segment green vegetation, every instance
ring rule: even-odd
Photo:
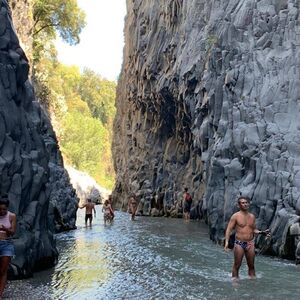
[[[53,41],[58,33],[68,44],[75,44],[79,42],[79,35],[85,24],[84,13],[78,8],[76,0],[33,0],[33,10],[34,26],[32,31],[33,37],[33,79],[37,96],[42,104],[47,108],[59,141],[61,150],[65,161],[76,168],[93,176],[100,185],[111,189],[114,184],[114,174],[111,153],[111,140],[113,121],[115,113],[115,97],[116,83],[104,79],[92,70],[86,69],[81,73],[78,67],[64,65],[58,62],[56,50]]]
[[[33,0],[33,20],[34,24],[32,30],[34,53],[34,59],[39,60],[40,56],[45,49],[49,46],[49,41],[53,41],[56,37],[58,33],[63,40],[71,45],[77,44],[80,40],[79,36],[81,31],[85,25],[85,13],[78,7],[77,0]]]

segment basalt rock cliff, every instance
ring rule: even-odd
[[[19,45],[19,41],[13,27],[10,9],[6,0],[0,0],[0,148],[0,196],[7,195],[10,201],[9,210],[17,214],[17,232],[13,239],[16,250],[16,256],[13,260],[10,275],[18,277],[30,275],[34,269],[38,269],[54,265],[57,258],[57,252],[54,237],[54,233],[61,230],[75,228],[75,222],[78,199],[66,173],[58,146],[55,134],[50,123],[49,119],[35,98],[33,89],[28,79],[29,65],[25,54]]]
[[[197,217],[202,214],[208,224],[211,238],[217,241],[222,241],[229,218],[236,209],[236,199],[241,194],[251,198],[251,210],[257,217],[257,227],[262,229],[271,228],[272,238],[265,242],[263,237],[258,238],[257,245],[272,254],[294,258],[297,252],[299,257],[300,176],[300,1],[294,0],[127,0],[128,14],[126,18],[124,60],[118,87],[117,106],[117,116],[115,122],[113,147],[117,181],[114,194],[119,206],[125,208],[129,194],[135,193],[140,201],[140,211],[147,216],[155,209],[161,214],[166,214],[176,206],[181,198],[183,187],[187,186],[192,193],[194,205],[193,215]]]

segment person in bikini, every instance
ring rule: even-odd
[[[104,225],[106,225],[106,222],[112,223],[114,216],[114,214],[109,200],[105,200],[104,205],[103,203],[102,211],[104,214]]]
[[[91,198],[87,198],[87,204],[86,202],[83,206],[79,206],[80,209],[86,208],[85,217],[85,226],[87,226],[87,222],[89,219],[89,224],[90,228],[92,225],[93,215],[93,210],[94,212],[94,216],[96,216],[95,204],[91,202]]]
[[[269,236],[269,229],[262,231],[256,229],[256,219],[254,215],[247,210],[249,210],[250,200],[249,198],[242,196],[238,200],[239,212],[232,215],[228,224],[225,235],[225,251],[229,251],[228,245],[231,232],[234,230],[236,231],[234,246],[233,250],[234,252],[234,261],[232,269],[232,278],[236,280],[239,276],[239,271],[244,255],[246,258],[248,269],[248,274],[250,278],[255,278],[255,268],[254,264],[255,256],[255,249],[254,240],[255,234],[263,234]]]
[[[3,298],[3,294],[7,279],[7,273],[9,265],[11,259],[15,254],[14,247],[11,239],[14,234],[16,230],[16,215],[8,211],[9,201],[7,198],[3,197],[0,200],[0,300]]]

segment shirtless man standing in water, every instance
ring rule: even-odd
[[[232,215],[227,227],[225,235],[225,251],[228,251],[228,244],[231,232],[234,230],[236,231],[234,246],[234,263],[232,269],[232,278],[236,280],[239,276],[239,271],[244,255],[245,255],[248,267],[248,274],[250,278],[255,278],[255,267],[254,265],[255,255],[254,234],[263,234],[269,236],[269,229],[263,231],[257,230],[255,222],[256,220],[254,215],[248,212],[250,201],[248,197],[241,196],[238,200],[238,204],[240,211]]]
[[[85,226],[87,226],[87,222],[89,219],[89,225],[90,227],[92,226],[93,214],[93,210],[94,212],[94,216],[96,216],[95,204],[91,202],[91,199],[89,198],[87,198],[87,204],[86,202],[83,206],[79,206],[80,209],[86,208],[85,217]]]

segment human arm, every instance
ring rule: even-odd
[[[128,204],[127,211],[130,212],[131,200],[130,198],[128,201]]]
[[[78,203],[78,208],[82,209],[86,207],[86,204],[82,205],[79,205]]]
[[[224,250],[227,251],[229,250],[228,246],[231,233],[234,229],[236,225],[236,217],[234,214],[230,219],[229,224],[228,222],[227,228],[225,234],[225,243]]]
[[[96,216],[96,212],[95,205],[93,205],[94,216]]]
[[[270,229],[263,230],[255,229],[254,232],[256,234],[260,234],[264,235],[268,237],[270,237]]]
[[[16,215],[14,214],[12,214],[8,217],[10,218],[11,226],[10,228],[9,226],[9,228],[2,225],[0,225],[0,230],[6,232],[6,235],[9,236],[13,236],[16,230]]]

